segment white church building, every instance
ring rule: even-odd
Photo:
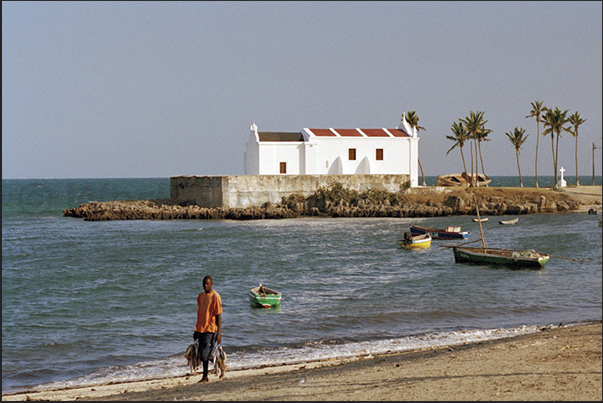
[[[404,118],[396,129],[379,128],[369,129],[356,128],[352,129],[315,129],[305,128],[300,132],[259,132],[255,121],[251,126],[244,158],[245,175],[323,175],[327,174],[342,175],[401,174],[409,175],[412,188],[418,186],[418,145],[419,139],[416,128],[412,128]]]

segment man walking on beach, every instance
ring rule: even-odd
[[[199,340],[199,358],[202,363],[203,369],[203,374],[202,379],[198,382],[208,382],[208,367],[211,351],[216,346],[216,342],[221,345],[221,315],[222,311],[221,297],[216,291],[212,289],[213,283],[212,277],[208,275],[203,278],[203,285],[204,291],[199,294],[197,298],[198,309],[197,312],[197,320],[193,337],[194,340]],[[223,371],[220,377],[224,376]]]

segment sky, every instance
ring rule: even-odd
[[[473,112],[484,111],[490,141],[481,145],[486,175],[518,175],[515,149],[505,134],[522,127],[529,136],[520,153],[522,176],[535,175],[537,122],[528,116],[535,100],[548,107],[577,112],[587,121],[578,128],[578,172],[584,183],[592,174],[592,145],[595,141],[596,174],[601,176],[602,96],[602,2],[111,2],[2,2],[2,179],[107,178],[139,178],[190,175],[243,175],[244,154],[250,126],[255,119],[259,131],[299,132],[304,128],[395,128],[404,112],[415,110],[425,131],[420,131],[419,155],[426,177],[463,171],[459,148],[446,153],[454,143],[447,139],[453,123]],[[567,132],[560,138],[559,167],[564,166],[566,175],[575,175],[575,139]],[[550,137],[539,137],[538,175],[554,175]]]

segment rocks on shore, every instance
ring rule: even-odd
[[[306,216],[345,217],[431,217],[457,215],[476,215],[476,207],[471,193],[479,194],[479,211],[482,216],[567,212],[580,208],[580,203],[569,196],[552,192],[515,190],[502,193],[495,188],[489,189],[480,188],[472,191],[463,190],[445,193],[395,195],[371,192],[359,195],[351,195],[347,199],[339,197],[326,197],[324,192],[318,197],[304,198],[294,194],[278,203],[266,203],[260,207],[232,208],[206,208],[195,205],[175,205],[169,199],[155,200],[132,200],[85,203],[76,208],[64,209],[64,216],[82,218],[87,221],[128,220],[204,219],[219,220],[225,219],[238,220],[296,218]]]

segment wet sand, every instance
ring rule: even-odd
[[[602,327],[600,323],[543,328],[540,332],[511,338],[448,347],[366,357],[350,360],[332,360],[312,363],[226,372],[226,377],[219,381],[216,375],[210,375],[210,383],[199,384],[200,375],[72,389],[3,395],[3,400],[291,400],[561,400],[602,400]]]

